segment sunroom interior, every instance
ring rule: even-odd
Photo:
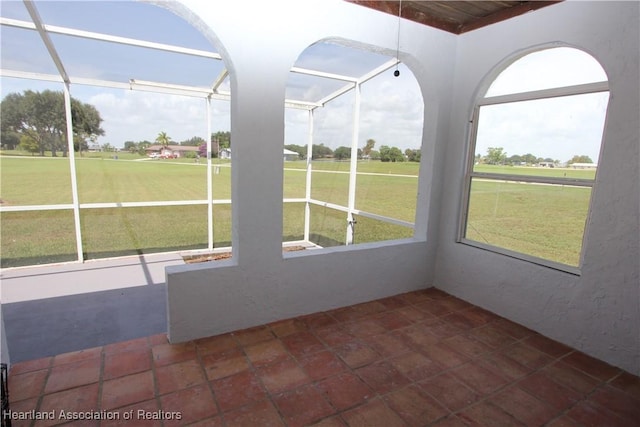
[[[68,104],[75,87],[86,85],[128,91],[142,90],[198,98],[202,109],[201,134],[211,136],[211,102],[225,102],[233,141],[233,167],[229,167],[229,198],[214,204],[215,168],[211,160],[211,139],[207,138],[206,179],[199,198],[140,202],[114,200],[86,203],[77,200],[77,191],[51,209],[70,211],[72,236],[81,234],[81,209],[150,208],[156,205],[197,206],[207,219],[200,251],[216,251],[213,223],[216,206],[229,205],[230,229],[223,249],[232,253],[229,259],[188,265],[175,251],[87,261],[81,238],[72,238],[72,258],[56,264],[2,268],[2,361],[13,363],[162,333],[177,344],[434,287],[636,376],[640,374],[640,245],[639,25],[640,9],[636,2],[540,2],[554,4],[478,28],[447,30],[397,16],[403,2],[379,2],[378,10],[347,1],[297,1],[246,3],[183,1],[133,3],[133,9],[158,19],[153,41],[132,33],[108,34],[100,26],[71,29],[55,21],[47,22],[46,9],[54,16],[65,16],[54,8],[89,7],[93,2],[52,3],[24,1],[17,16],[2,4],[3,83],[16,80],[47,81],[64,90]],[[540,89],[539,98],[565,97],[585,93],[607,93],[597,149],[597,174],[590,178],[523,178],[523,182],[589,191],[583,214],[577,253],[570,263],[469,237],[466,233],[470,187],[480,180],[513,182],[513,174],[487,175],[474,168],[477,113],[491,84],[501,72],[527,54],[557,48],[573,48],[589,54],[603,69],[606,78],[580,82],[567,91]],[[356,207],[357,151],[367,137],[358,133],[358,87],[380,73],[389,87],[409,74],[422,98],[419,138],[421,158],[414,188],[407,192],[414,203],[413,219],[400,219]],[[347,202],[344,206],[312,198],[313,112],[340,96],[354,97],[349,141],[351,153]],[[67,66],[55,43],[64,36],[90,47],[152,50],[168,56],[158,63],[169,64],[195,58],[175,73],[175,81],[155,81],[153,68],[126,69],[143,61],[126,64],[82,64]],[[287,107],[299,109],[309,114],[305,192],[303,197],[285,198],[282,147],[285,140]],[[310,210],[314,205],[332,208],[342,214],[344,242],[325,248],[310,239]],[[292,203],[304,204],[304,229],[298,242],[314,249],[283,252],[285,206]],[[354,241],[355,216],[388,223],[410,230],[401,238]],[[6,55],[9,35],[19,31],[33,41],[36,70],[23,68]],[[340,83],[322,97],[291,98],[293,74]],[[331,71],[331,65],[347,63],[355,51],[380,60],[364,72],[351,75]],[[330,46],[335,57],[325,59],[327,68],[300,67],[296,64],[304,51],[315,46]],[[179,33],[162,31],[160,23],[169,15],[200,35],[200,45],[181,45]],[[0,206],[3,218],[38,206]],[[547,198],[540,212],[565,217]],[[71,188],[76,188],[73,149],[69,150]],[[94,67],[115,65],[112,73],[94,73]],[[545,235],[541,246],[551,245],[558,234]],[[378,107],[397,104],[380,97]]]

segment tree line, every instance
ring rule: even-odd
[[[364,159],[379,160],[383,162],[398,162],[411,161],[420,162],[421,153],[419,149],[406,149],[404,153],[398,148],[385,145],[380,146],[379,150],[374,150],[376,142],[374,139],[368,139],[363,148],[358,148],[357,153],[358,159]],[[351,147],[341,146],[334,150],[322,144],[312,144],[312,160],[332,158],[336,160],[346,160],[351,158]],[[301,159],[306,159],[307,155],[307,146],[303,146],[294,144],[287,144],[284,148],[298,153]]]
[[[530,153],[522,155],[514,155],[508,156],[503,147],[488,147],[485,157],[478,153],[475,158],[476,162],[480,164],[501,165],[509,165],[513,166],[522,165],[534,165],[542,163],[547,163],[553,165],[559,165],[563,162],[557,159],[538,157]],[[574,155],[566,164],[583,163],[594,163],[592,159],[587,155]]]
[[[20,148],[26,151],[44,156],[46,151],[50,151],[55,158],[59,152],[64,156],[68,156],[67,127],[63,92],[47,90],[40,92],[25,90],[22,94],[16,93],[8,94],[2,101],[0,105],[2,116],[0,131],[0,140],[2,147],[10,149]],[[97,137],[106,134],[100,126],[103,120],[95,107],[71,97],[71,110],[73,141],[74,151],[87,150],[89,142],[95,142]]]

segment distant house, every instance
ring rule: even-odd
[[[294,161],[299,159],[299,153],[289,150],[285,148],[284,150],[283,148],[283,153],[284,161]],[[219,153],[219,158],[222,159],[231,159],[231,149],[229,148],[224,148],[226,149],[221,149]]]
[[[168,158],[177,158],[184,157],[186,152],[198,152],[199,147],[195,146],[190,146],[172,145],[164,146],[156,144],[148,147],[145,150],[148,156],[155,154],[155,157]]]
[[[229,148],[224,148],[219,151],[218,157],[221,159],[231,159],[231,149]]]
[[[283,152],[284,156],[284,161],[292,161],[299,160],[299,153],[295,152],[296,151],[289,150],[285,148]]]
[[[569,168],[578,169],[593,169],[597,168],[597,164],[595,163],[573,163],[567,166],[571,167]]]

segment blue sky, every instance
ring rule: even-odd
[[[507,105],[485,108],[475,153],[485,154],[488,147],[502,146],[509,155],[527,153],[566,161],[576,154],[586,154],[597,162],[607,97],[592,96],[558,102],[538,102],[531,105]],[[127,141],[154,140],[159,132],[166,132],[175,142],[206,135],[206,105],[203,99],[108,88],[72,85],[72,96],[95,106],[101,114],[106,135],[97,141],[120,147]],[[51,35],[68,72],[73,76],[127,82],[130,78],[204,87],[210,86],[225,65],[220,61],[57,35]],[[201,34],[167,10],[144,3],[127,1],[105,2],[85,1],[71,2],[36,1],[36,5],[44,23],[216,52],[214,48]],[[418,84],[410,71],[401,64],[400,77],[394,78],[390,70],[363,85],[359,145],[371,137],[377,141],[376,148],[385,145],[419,149],[422,137],[423,101]],[[488,92],[492,95],[576,83],[606,80],[606,75],[588,55],[564,49],[534,54],[516,62],[500,75]],[[295,65],[345,75],[360,76],[391,58],[379,54],[327,43],[317,43],[302,53]],[[56,69],[35,32],[2,26],[2,68],[56,74]],[[350,145],[352,132],[353,91],[316,110],[314,142],[333,148]],[[291,73],[286,96],[297,99],[318,100],[346,83]],[[307,111],[287,109],[285,115],[285,144],[305,145],[307,141]],[[26,90],[61,90],[60,84],[2,77],[1,95]],[[215,100],[212,104],[212,131],[230,129],[229,103]],[[21,1],[1,1],[2,17],[30,20]]]

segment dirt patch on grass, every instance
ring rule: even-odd
[[[183,260],[188,264],[199,263],[213,261],[228,259],[232,257],[232,252],[221,252],[219,253],[201,254],[195,255],[191,255],[183,256]],[[305,250],[306,248],[303,246],[288,246],[283,248],[283,252],[289,252]]]

